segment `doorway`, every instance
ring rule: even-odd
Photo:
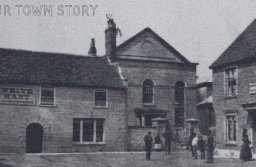
[[[252,132],[251,136],[252,134],[252,140],[251,138],[252,142],[252,143],[254,147],[254,152],[255,150],[256,142],[255,138],[256,140],[256,112],[254,109],[253,111],[249,111],[249,115],[247,116],[251,117],[251,122]]]
[[[36,123],[32,123],[27,127],[26,132],[26,153],[41,153],[42,151],[43,134],[43,128],[40,124]]]

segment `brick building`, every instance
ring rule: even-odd
[[[209,68],[213,70],[213,104],[216,114],[216,135],[217,147],[226,149],[227,150],[238,150],[241,148],[242,140],[242,132],[244,128],[248,129],[249,134],[249,138],[254,146],[256,145],[256,107],[256,57],[255,53],[256,39],[256,21],[255,19],[222,54]]]
[[[41,152],[70,152],[139,150],[143,149],[143,137],[150,129],[155,136],[158,130],[152,120],[159,117],[180,131],[181,135],[186,135],[187,130],[184,120],[191,117],[195,112],[196,100],[195,96],[196,74],[196,64],[189,61],[149,28],[145,29],[119,46],[116,46],[116,36],[118,32],[113,19],[108,19],[108,27],[105,32],[106,38],[106,55],[101,57],[96,55],[95,41],[93,39],[89,52],[89,56],[85,56],[6,49],[0,49],[0,148],[1,152],[26,152],[30,153]]]

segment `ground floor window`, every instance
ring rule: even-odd
[[[235,143],[237,140],[237,119],[236,117],[238,116],[234,115],[226,115],[226,137],[227,143]]]
[[[151,114],[146,114],[144,115],[139,115],[138,118],[139,122],[139,126],[146,127],[156,127],[156,122],[153,122],[153,119],[161,117],[162,119],[163,115]]]
[[[76,118],[74,119],[73,120],[73,140],[74,142],[85,143],[97,143],[104,142],[104,119],[82,119]]]
[[[151,115],[146,115],[145,118],[145,127],[152,127],[153,126],[152,121],[153,118],[155,118]]]

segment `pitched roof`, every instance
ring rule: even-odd
[[[117,67],[109,63],[106,57],[90,57],[56,53],[36,52],[20,50],[4,49],[0,49],[0,83],[17,84],[29,84],[52,85],[79,86],[94,87],[108,87],[123,88],[122,80],[119,75]]]
[[[192,63],[186,58],[181,54],[167,42],[161,37],[151,29],[148,27],[146,28],[141,31],[124,42],[122,43],[118,46],[117,47],[117,51],[123,48],[128,44],[133,41],[139,36],[143,34],[148,32],[152,34],[161,44],[173,53],[179,57],[179,59],[180,59],[185,63],[189,64],[193,64],[197,65],[199,63]]]
[[[226,65],[240,61],[248,61],[255,60],[256,58],[256,18],[237,38],[218,58],[217,59],[217,60],[208,68],[213,69],[217,67]]]

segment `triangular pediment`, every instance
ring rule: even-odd
[[[147,28],[142,31],[117,47],[117,56],[122,57],[134,59],[156,60],[161,60],[174,62],[181,63],[191,63],[176,50],[158,35],[151,30],[150,28]]]

